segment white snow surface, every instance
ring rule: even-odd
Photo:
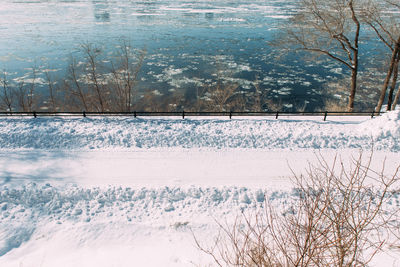
[[[400,162],[400,112],[394,111],[372,119],[365,117],[330,117],[324,122],[322,117],[283,117],[278,120],[270,118],[235,118],[231,120],[218,118],[132,118],[128,117],[110,118],[22,118],[16,117],[0,118],[0,266],[206,266],[213,261],[196,248],[193,235],[205,243],[211,242],[218,232],[217,222],[230,222],[242,212],[251,212],[261,208],[266,197],[278,206],[286,203],[295,192],[291,186],[292,171],[300,173],[320,154],[330,162],[338,154],[346,163],[361,150],[368,152],[373,147],[375,151],[373,168],[380,168],[386,157],[386,172],[391,173]],[[373,266],[400,266],[396,253],[392,251],[380,254]],[[397,195],[391,205],[399,205]]]
[[[0,118],[0,149],[5,150],[9,149],[76,150],[103,149],[121,150],[165,148],[183,148],[222,149],[226,148],[261,149],[320,149],[369,148],[373,142],[376,150],[399,151],[400,147],[399,141],[400,135],[399,111],[394,111],[377,118],[363,122],[351,117],[339,120],[333,116],[324,122],[321,117],[296,118],[276,120],[269,118],[255,118],[213,119],[203,118],[199,119],[143,118],[134,118],[130,117],[114,118],[105,117],[93,118]]]

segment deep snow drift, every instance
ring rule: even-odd
[[[243,211],[250,212],[263,205],[264,197],[278,206],[287,202],[294,193],[290,186],[291,166],[296,173],[303,171],[309,161],[313,161],[319,152],[330,161],[337,152],[345,163],[361,149],[369,151],[372,145],[376,149],[374,167],[379,168],[387,155],[387,172],[391,173],[400,162],[400,114],[397,110],[376,118],[330,118],[324,123],[321,118],[289,118],[277,120],[262,118],[219,119],[131,118],[0,118],[0,266],[187,266],[210,263],[210,258],[198,251],[194,243],[192,232],[201,240],[210,241],[217,232],[215,221],[230,221]],[[384,253],[375,264],[381,266],[396,264],[396,256]],[[399,206],[399,200],[396,194],[390,205]]]

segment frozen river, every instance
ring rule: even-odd
[[[321,103],[321,84],[325,79],[339,75],[342,70],[333,64],[324,64],[322,69],[318,63],[304,63],[298,57],[290,56],[278,62],[274,57],[277,51],[267,43],[274,38],[279,26],[290,18],[297,10],[296,0],[287,1],[277,0],[221,0],[215,1],[201,0],[63,0],[2,0],[0,4],[0,68],[6,70],[12,78],[25,76],[31,67],[39,68],[38,75],[43,75],[43,70],[48,69],[63,73],[81,43],[91,43],[109,53],[116,49],[121,39],[130,41],[135,48],[147,50],[145,61],[141,71],[139,87],[144,89],[155,88],[162,92],[170,90],[179,90],[190,96],[194,89],[219,79],[227,80],[241,85],[241,90],[253,91],[256,83],[262,90],[268,90],[269,97],[284,103],[291,103],[299,107]]]

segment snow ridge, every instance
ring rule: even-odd
[[[31,183],[20,188],[11,188],[3,187],[0,193],[0,217],[5,221],[14,221],[27,216],[32,219],[46,216],[56,221],[69,220],[87,222],[94,220],[101,220],[105,217],[124,217],[125,222],[133,220],[137,222],[144,221],[151,214],[153,220],[161,219],[166,214],[170,212],[178,212],[182,214],[196,213],[195,209],[199,214],[211,212],[215,209],[225,209],[229,211],[233,206],[243,209],[249,206],[253,207],[263,203],[265,191],[234,187],[226,187],[218,188],[214,187],[206,188],[192,186],[188,188],[174,187],[132,189],[128,187],[90,188],[84,188],[74,185],[63,188],[54,187],[49,184],[41,185]],[[272,198],[276,199],[279,193],[273,193]]]
[[[364,118],[365,122],[355,121],[344,121],[296,120],[291,119],[277,120],[261,118],[243,119],[196,119],[140,118],[115,117],[95,118],[6,118],[0,119],[0,149],[6,149],[82,150],[99,149],[128,149],[171,148],[215,148],[222,149],[226,148],[261,149],[319,149],[370,148],[372,142],[376,149],[387,150],[395,152],[400,151],[400,111],[394,111],[373,119]]]
[[[0,256],[4,255],[30,239],[40,226],[47,228],[51,225],[69,224],[82,226],[82,224],[93,225],[93,224],[112,223],[120,225],[151,224],[169,224],[170,227],[177,228],[198,223],[201,217],[226,215],[263,205],[265,191],[234,187],[212,188],[189,187],[185,189],[168,187],[152,189],[150,188],[134,189],[123,187],[95,188],[84,188],[76,186],[69,186],[65,188],[52,187],[48,184],[44,185],[38,185],[33,182],[18,189],[3,187],[0,193],[0,231],[2,238],[0,244]],[[271,195],[271,200],[283,198],[289,194],[276,192]]]
[[[29,240],[37,240],[44,233],[49,234],[50,229],[62,226],[79,228],[82,233],[90,234],[91,229],[101,232],[107,232],[109,227],[127,227],[133,230],[148,225],[158,226],[158,231],[163,232],[166,228],[183,231],[189,233],[189,227],[193,227],[198,230],[209,224],[210,216],[217,218],[222,223],[221,218],[233,220],[241,212],[253,212],[264,205],[266,197],[271,205],[282,208],[291,206],[291,200],[298,198],[298,191],[294,189],[271,191],[259,189],[255,190],[235,187],[207,188],[196,187],[182,188],[178,187],[174,188],[166,187],[153,189],[149,188],[134,189],[120,187],[98,188],[84,188],[76,186],[69,186],[65,188],[52,187],[48,184],[42,185],[31,183],[18,189],[3,187],[0,193],[0,217],[1,221],[0,230],[2,238],[0,244],[0,257],[19,247]],[[399,194],[394,194],[388,206],[399,206]]]

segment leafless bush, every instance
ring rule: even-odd
[[[36,91],[40,80],[37,76],[37,68],[33,67],[30,72],[26,73],[24,77],[20,77],[15,79],[9,79],[6,71],[4,69],[0,81],[1,85],[0,100],[1,101],[0,106],[1,110],[8,112],[18,111],[29,112],[33,111],[39,106],[40,96]]]
[[[337,112],[345,110],[345,105],[341,100],[335,99],[325,99],[324,101],[324,105],[321,111],[324,111]]]
[[[121,43],[120,48],[115,58],[115,62],[111,61],[111,73],[112,77],[111,81],[111,85],[113,88],[115,100],[114,103],[115,108],[120,111],[125,111],[129,112],[137,101],[137,96],[136,85],[139,73],[143,63],[145,55],[145,50],[140,51],[136,56],[131,45],[124,39]]]
[[[255,91],[251,98],[250,97],[249,101],[251,104],[249,108],[249,110],[254,111],[280,111],[284,109],[284,104],[283,104],[281,99],[274,99],[270,89],[265,89],[260,87],[260,82],[257,78],[256,80],[253,84],[255,89]],[[296,111],[304,111],[306,107],[304,106],[300,108],[296,108]]]
[[[49,105],[46,108],[51,111],[54,112],[58,111],[59,109],[58,105],[61,97],[58,94],[60,90],[59,89],[54,80],[51,76],[48,70],[46,70],[45,73],[45,77],[48,89],[48,101],[45,102]]]
[[[145,53],[144,49],[136,54],[129,42],[122,40],[117,53],[106,60],[101,48],[88,44],[83,44],[80,51],[85,61],[78,64],[72,56],[68,71],[68,76],[64,82],[64,88],[65,94],[68,100],[68,108],[75,110],[98,111],[102,112],[107,111],[130,112],[138,100],[136,86],[139,72],[143,63]]]
[[[220,232],[212,247],[205,247],[196,239],[197,246],[206,253],[212,256],[217,266],[366,266],[377,253],[388,245],[388,237],[391,226],[390,222],[396,212],[388,210],[385,204],[389,201],[393,193],[392,189],[399,182],[398,167],[393,175],[385,176],[384,163],[381,171],[377,172],[371,169],[372,154],[365,163],[361,152],[359,158],[353,159],[350,171],[345,167],[343,161],[336,159],[331,166],[322,156],[318,156],[318,163],[309,167],[306,175],[295,175],[293,182],[295,187],[293,197],[286,206],[281,209],[274,207],[272,202],[266,201],[264,208],[255,214],[245,215],[238,217],[233,225],[219,223]]]
[[[36,67],[33,67],[31,73],[31,78],[25,79],[19,79],[18,84],[15,92],[18,104],[18,109],[19,109],[25,112],[30,112],[35,110],[37,106],[39,97],[36,93],[37,79],[37,71]]]
[[[237,93],[238,85],[236,84],[227,84],[218,79],[216,85],[210,86],[206,86],[200,91],[204,93],[198,97],[198,106],[200,106],[200,110],[212,111],[216,111],[218,112],[223,111],[240,110],[244,110],[245,102],[242,95],[238,92]]]
[[[3,110],[11,112],[13,111],[13,107],[14,103],[15,93],[13,89],[9,84],[8,82],[7,75],[6,71],[3,71],[3,76],[0,80],[2,89],[1,96],[1,104],[0,106]]]
[[[99,58],[102,52],[100,48],[95,47],[90,44],[82,44],[82,50],[86,61],[83,75],[84,82],[88,86],[91,93],[92,99],[92,104],[95,108],[96,111],[102,112],[107,111],[107,104],[106,97],[108,89],[102,81],[103,80],[103,76],[101,72],[101,68],[102,66],[98,58]]]

